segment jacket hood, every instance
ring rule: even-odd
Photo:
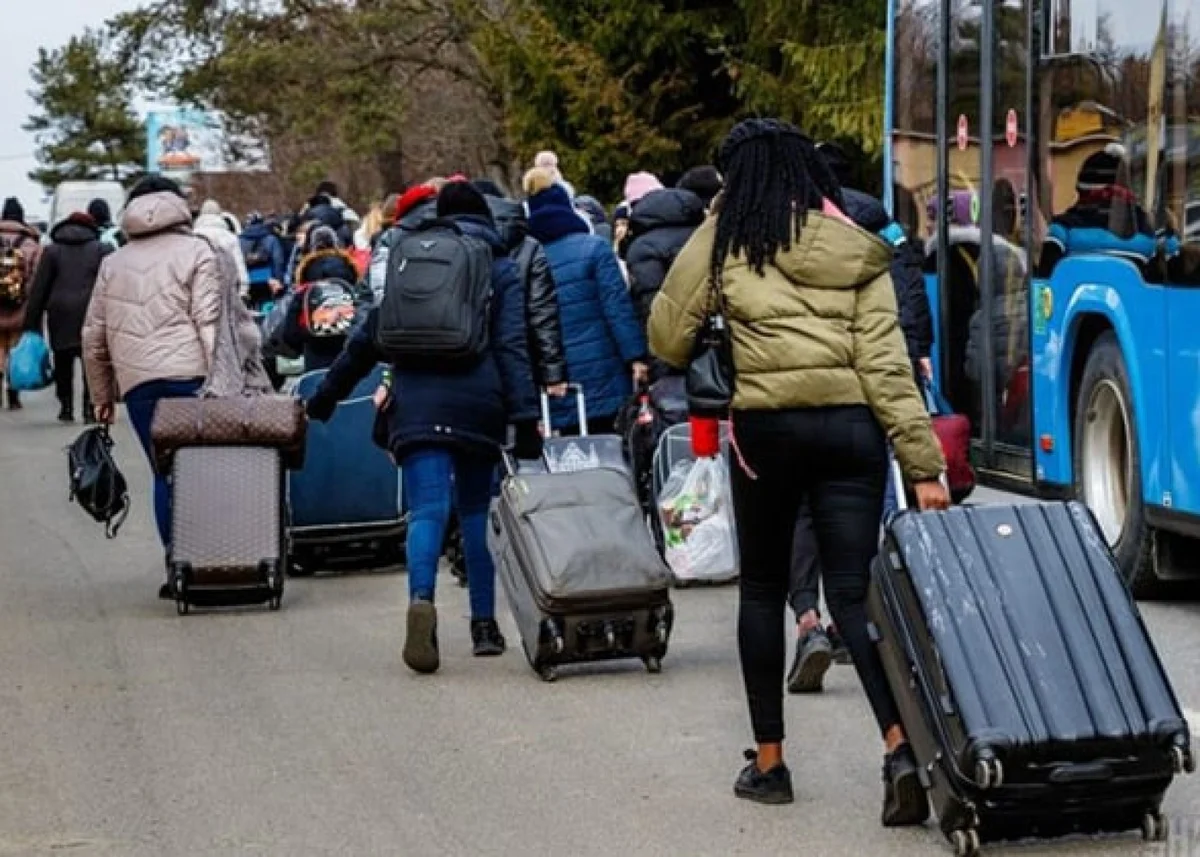
[[[664,189],[649,193],[633,206],[630,221],[632,235],[640,235],[658,228],[673,227],[697,227],[704,221],[706,214],[704,201],[697,195],[686,189]]]
[[[414,230],[426,221],[436,218],[436,198],[432,197],[413,206],[397,220],[396,226],[404,230]]]
[[[241,237],[253,240],[263,238],[275,233],[267,223],[263,222],[246,226],[241,233]]]
[[[173,229],[190,228],[192,220],[191,214],[186,200],[170,191],[160,191],[135,198],[128,203],[122,217],[122,229],[132,239],[145,237]]]
[[[498,232],[506,247],[510,252],[520,246],[528,234],[529,229],[524,207],[521,203],[510,199],[488,195],[486,199]]]
[[[317,222],[318,224],[328,226],[336,231],[341,229],[345,225],[345,220],[341,211],[332,204],[319,204],[309,209],[305,214],[304,219]]]
[[[193,226],[194,230],[199,230],[217,232],[226,232],[232,235],[236,234],[231,231],[228,223],[220,213],[203,213],[195,219]]]
[[[39,233],[31,227],[21,222],[10,220],[0,220],[0,233],[11,234],[19,234],[34,240],[39,240]]]
[[[463,233],[486,241],[498,255],[506,255],[508,250],[497,228],[482,218],[475,215],[455,215],[445,219],[453,221],[462,229]]]
[[[335,258],[344,262],[356,271],[357,269],[354,259],[347,251],[339,249],[323,249],[309,252],[303,256],[297,266],[295,273],[295,282],[300,283],[310,282],[306,272],[316,263],[324,259]]]
[[[811,288],[834,289],[858,288],[889,271],[894,250],[882,239],[854,225],[817,212],[808,212],[799,240],[794,241],[791,248],[778,254],[773,266],[791,281]]]
[[[50,237],[56,243],[70,245],[80,245],[99,239],[99,229],[92,223],[88,223],[70,218],[59,223],[51,230]]]
[[[877,233],[886,228],[892,221],[881,201],[864,192],[843,188],[842,194],[846,215],[868,232]]]

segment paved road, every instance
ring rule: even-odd
[[[141,457],[125,427],[118,430],[118,450],[137,497],[136,511],[119,539],[110,543],[66,498],[62,448],[74,433],[53,424],[51,403],[42,395],[21,415],[0,417],[0,854],[155,857],[247,855],[573,855],[908,855],[950,854],[933,830],[887,832],[878,827],[879,751],[867,706],[849,669],[834,670],[826,696],[791,701],[788,711],[798,802],[773,809],[734,801],[729,790],[748,736],[733,642],[734,593],[728,589],[679,593],[677,635],[661,676],[619,665],[545,685],[530,673],[518,652],[486,663],[469,658],[464,593],[450,585],[442,590],[444,670],[434,677],[415,678],[399,663],[404,578],[380,575],[295,581],[282,612],[176,617],[173,607],[155,599],[158,576]],[[1184,700],[1200,709],[1200,605],[1146,607],[1146,613]],[[1168,853],[1130,837],[995,849],[995,854],[1135,855]],[[1200,836],[1200,778],[1176,784],[1168,809],[1191,817]]]

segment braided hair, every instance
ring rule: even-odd
[[[719,284],[724,265],[730,255],[743,255],[751,268],[761,276],[765,266],[781,251],[787,251],[799,237],[809,209],[820,210],[823,197],[844,208],[838,182],[810,139],[792,125],[771,119],[751,119],[742,122],[733,129],[720,148],[718,165],[725,178],[725,188],[717,218],[716,233],[711,260],[711,273],[714,284]]]

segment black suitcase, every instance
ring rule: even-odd
[[[961,507],[938,513],[901,512],[887,528],[883,549],[874,563],[867,607],[872,630],[942,831],[962,857],[979,853],[980,841],[1141,829],[1148,840],[1162,840],[1168,829],[1159,807],[1174,775],[1195,770],[1188,726],[1151,640],[1090,511],[1078,502],[1019,506]]]
[[[612,468],[557,473],[521,471],[506,457],[509,473],[490,513],[489,544],[530,665],[545,681],[554,681],[559,665],[625,658],[640,658],[650,672],[658,672],[667,649],[674,613],[669,595],[670,575],[645,526],[628,472]]]

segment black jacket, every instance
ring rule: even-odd
[[[498,231],[505,246],[517,265],[520,279],[526,294],[526,315],[530,351],[536,380],[540,387],[566,382],[568,377],[556,289],[549,261],[541,244],[528,234],[528,227],[522,204],[511,200],[488,197],[488,202]]]
[[[868,194],[850,189],[842,189],[847,215],[860,227],[879,236],[893,246],[894,252],[891,273],[897,301],[899,322],[904,335],[910,360],[915,365],[920,360],[930,356],[934,338],[932,315],[923,273],[923,252],[888,214],[882,203]]]
[[[43,316],[46,316],[50,346],[55,350],[81,347],[81,333],[88,306],[102,259],[113,250],[99,241],[99,232],[94,226],[69,219],[56,225],[51,233],[52,244],[43,252],[35,273],[25,319],[25,330],[42,333]]]
[[[651,305],[676,257],[706,216],[704,202],[695,194],[685,189],[664,189],[651,192],[633,206],[630,219],[630,238],[626,246],[625,258],[630,284],[630,289],[639,320],[644,329],[648,323]]]

